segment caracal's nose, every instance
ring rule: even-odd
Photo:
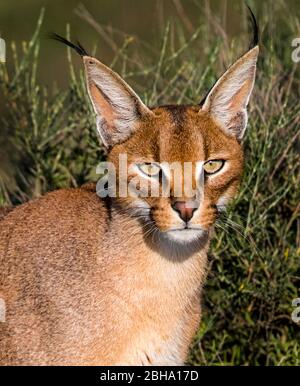
[[[173,210],[177,212],[182,220],[187,223],[192,219],[193,215],[197,208],[197,205],[195,205],[195,201],[176,201],[172,206]]]

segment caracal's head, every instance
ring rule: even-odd
[[[241,142],[247,123],[247,107],[254,82],[259,48],[257,44],[232,65],[218,81],[201,104],[192,106],[174,105],[148,108],[122,78],[110,69],[77,47],[83,57],[89,95],[97,118],[97,128],[104,144],[108,150],[108,160],[115,168],[116,181],[111,177],[106,185],[119,208],[140,219],[141,225],[150,224],[150,230],[179,245],[193,243],[208,234],[214,223],[217,214],[236,194],[243,167],[243,154]]]

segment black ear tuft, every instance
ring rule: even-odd
[[[77,40],[77,45],[74,44],[63,37],[55,33],[51,33],[49,36],[49,38],[60,42],[64,44],[65,44],[73,49],[81,56],[90,56],[87,52]]]
[[[259,41],[259,30],[257,22],[255,16],[252,11],[250,7],[247,5],[249,12],[250,13],[249,18],[251,26],[251,28],[253,31],[253,39],[250,45],[249,49],[251,49],[258,45]]]

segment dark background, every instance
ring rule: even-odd
[[[32,37],[41,8],[45,7],[45,16],[40,37],[44,37],[41,44],[40,63],[38,70],[39,79],[46,84],[51,84],[54,80],[60,85],[66,85],[68,81],[65,50],[57,44],[45,38],[51,31],[65,36],[67,23],[70,23],[71,35],[74,39],[78,39],[90,50],[97,46],[97,57],[103,61],[109,63],[113,55],[113,50],[86,21],[79,17],[76,12],[82,3],[97,22],[104,26],[109,26],[114,30],[119,30],[140,40],[144,41],[155,48],[159,46],[162,33],[168,21],[180,22],[185,21],[184,26],[188,33],[192,33],[202,20],[201,16],[204,7],[210,7],[215,16],[219,16],[229,37],[237,37],[245,28],[245,8],[242,1],[232,0],[212,0],[208,1],[186,0],[181,0],[182,11],[177,0],[85,0],[81,3],[77,0],[28,0],[24,1],[18,0],[0,0],[0,36],[6,40],[8,47],[13,40],[18,45],[23,41],[27,41]],[[300,14],[299,0],[275,0],[270,8],[270,14],[274,19],[279,12],[283,16],[282,12],[285,6],[289,14]],[[264,1],[247,1],[252,6],[259,18]],[[8,55],[7,61],[10,65],[11,59]],[[286,42],[290,45],[291,37]]]

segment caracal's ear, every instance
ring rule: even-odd
[[[136,94],[126,82],[117,74],[93,57],[85,56],[83,57],[85,68],[88,92],[97,117],[97,127],[104,144],[109,147],[126,140],[137,128],[141,119],[147,115],[152,115],[151,110],[147,108]]]
[[[127,83],[117,74],[96,59],[90,56],[80,43],[74,44],[58,34],[50,34],[51,38],[65,44],[75,50],[82,58],[84,62],[88,92],[97,117],[97,128],[104,144],[107,147],[111,147],[126,140],[138,127],[141,120],[146,117],[154,114],[151,110],[147,108]]]
[[[202,106],[202,110],[209,112],[216,121],[228,134],[233,135],[240,139],[242,138],[246,128],[248,118],[247,111],[247,107],[254,84],[256,71],[256,67],[259,50],[258,46],[255,46],[232,65],[216,83],[207,96]]]

